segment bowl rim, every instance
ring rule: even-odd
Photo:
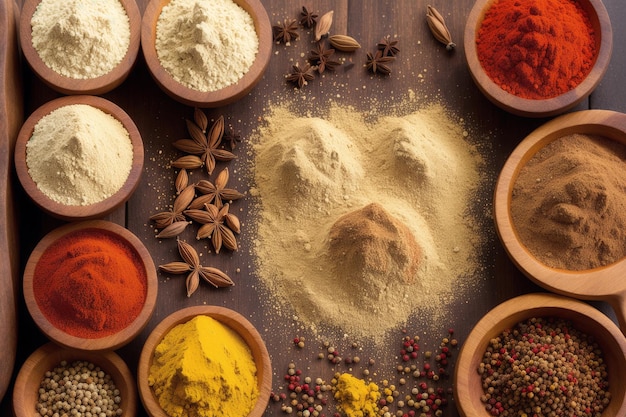
[[[23,363],[16,377],[12,397],[14,416],[19,417],[31,417],[34,412],[34,404],[32,411],[26,410],[27,405],[28,393],[32,393],[35,398],[38,386],[32,387],[32,391],[28,389],[27,384],[35,371],[41,366],[51,364],[40,375],[43,380],[44,373],[56,366],[63,360],[71,361],[82,360],[93,363],[113,378],[116,387],[122,394],[122,405],[123,413],[120,417],[134,417],[137,413],[137,396],[135,388],[135,377],[123,359],[113,351],[96,352],[84,351],[62,347],[52,342],[48,342],[34,351]]]
[[[601,0],[584,0],[579,3],[587,10],[596,34],[598,50],[593,67],[584,80],[573,89],[556,97],[541,100],[529,99],[516,96],[500,88],[487,74],[478,59],[476,44],[476,35],[485,13],[489,6],[497,0],[477,0],[469,13],[464,31],[464,51],[470,74],[480,91],[493,103],[512,114],[525,117],[548,117],[558,115],[574,107],[591,94],[600,82],[608,68],[613,50],[613,31],[608,11]]]
[[[225,307],[208,305],[185,307],[172,313],[161,321],[151,332],[143,346],[139,360],[137,374],[137,381],[140,399],[149,415],[153,417],[168,417],[166,413],[161,409],[148,382],[149,369],[153,359],[155,347],[170,330],[177,325],[187,322],[197,316],[202,315],[210,316],[229,327],[242,337],[250,349],[257,365],[257,379],[259,394],[257,401],[247,417],[259,417],[263,415],[269,402],[272,386],[272,369],[271,360],[265,344],[261,336],[254,326],[243,316],[234,310]],[[265,366],[259,369],[258,362],[262,362]]]
[[[210,107],[220,107],[234,102],[247,95],[261,79],[269,63],[273,46],[272,30],[268,14],[260,0],[232,0],[250,14],[253,20],[259,41],[258,51],[253,64],[238,82],[214,91],[204,92],[190,88],[176,81],[165,68],[161,65],[156,52],[156,28],[158,19],[164,6],[172,0],[150,0],[144,12],[141,27],[141,46],[146,63],[151,74],[158,86],[169,96],[186,105],[206,108]]]
[[[38,328],[50,339],[59,345],[71,349],[87,351],[96,351],[115,350],[127,344],[133,339],[145,328],[152,316],[156,305],[158,289],[158,282],[156,268],[148,250],[137,236],[121,225],[105,220],[88,220],[86,221],[69,223],[52,230],[41,239],[31,253],[27,260],[23,275],[23,292],[26,305],[31,316]],[[140,312],[131,324],[117,333],[99,338],[83,338],[71,335],[55,327],[45,316],[37,304],[33,289],[33,281],[35,268],[38,262],[49,246],[61,238],[69,234],[90,229],[97,229],[113,235],[136,253],[145,269],[146,275],[146,296],[144,304]]]
[[[128,15],[130,30],[130,39],[128,49],[120,63],[109,72],[98,77],[85,79],[77,79],[68,77],[58,73],[46,65],[32,44],[32,32],[31,23],[32,17],[42,0],[25,0],[21,11],[19,26],[19,37],[21,48],[28,63],[37,76],[47,85],[56,91],[67,95],[80,94],[91,94],[96,95],[103,94],[112,90],[121,84],[128,76],[133,68],[139,53],[141,33],[141,13],[136,2],[132,0],[119,0]]]
[[[505,301],[493,308],[480,319],[468,335],[459,352],[455,366],[453,390],[456,405],[461,417],[486,417],[490,416],[480,399],[480,395],[475,395],[478,391],[482,392],[479,375],[473,365],[478,363],[488,345],[490,339],[498,335],[504,330],[528,318],[554,316],[572,320],[583,318],[589,321],[582,324],[575,322],[577,329],[591,335],[599,344],[605,357],[621,360],[623,368],[626,368],[626,339],[618,327],[603,313],[585,302],[559,295],[548,293],[529,293]],[[618,386],[621,396],[613,395],[609,408],[614,413],[608,414],[606,409],[602,416],[622,416],[626,411],[626,386]],[[613,367],[609,372],[616,376],[608,378],[614,381],[619,378]],[[618,399],[620,404],[615,405]]]
[[[19,132],[15,143],[14,158],[15,167],[20,183],[34,203],[44,211],[58,218],[65,220],[86,220],[105,216],[127,201],[138,186],[142,174],[144,161],[144,147],[141,135],[136,125],[127,113],[121,108],[109,100],[97,96],[83,95],[72,95],[54,99],[44,104],[37,109],[26,119]],[[117,192],[102,201],[93,204],[82,206],[74,206],[62,204],[53,200],[42,192],[29,174],[26,159],[26,147],[39,120],[58,108],[75,104],[83,104],[92,106],[112,116],[120,122],[128,132],[132,146],[133,157],[131,169],[125,182]]]
[[[498,236],[505,250],[513,262],[528,278],[549,291],[578,298],[593,300],[607,300],[617,311],[621,326],[626,332],[626,308],[624,301],[626,294],[626,281],[616,280],[615,276],[623,276],[626,272],[626,257],[609,265],[589,270],[573,271],[549,267],[536,259],[519,240],[513,220],[510,215],[511,191],[522,167],[539,150],[549,143],[563,136],[574,133],[600,135],[620,142],[626,145],[626,114],[609,110],[583,110],[562,115],[541,125],[522,140],[505,161],[496,182],[493,201],[494,219]]]

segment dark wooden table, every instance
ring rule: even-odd
[[[462,36],[466,18],[473,4],[471,0],[442,0],[429,2],[444,14],[458,48],[450,54],[430,35],[425,20],[426,0],[351,1],[347,0],[308,0],[305,5],[319,13],[334,10],[333,33],[347,33],[359,40],[363,48],[353,56],[353,67],[319,77],[297,92],[283,80],[293,62],[305,60],[299,55],[311,49],[310,36],[305,36],[290,47],[276,45],[265,76],[251,94],[234,104],[206,111],[211,119],[222,115],[241,132],[243,141],[237,151],[240,165],[248,158],[246,139],[254,130],[272,102],[279,102],[284,98],[301,100],[304,108],[313,101],[321,108],[332,99],[345,104],[361,105],[363,94],[383,98],[401,97],[411,88],[421,97],[436,98],[466,120],[485,147],[489,181],[479,193],[479,209],[490,212],[493,183],[506,158],[519,141],[546,120],[521,118],[503,112],[484,98],[471,80],[464,58]],[[184,280],[160,275],[157,307],[147,328],[131,343],[118,352],[134,371],[144,340],[157,323],[170,313],[190,305],[211,304],[232,308],[247,317],[259,330],[265,340],[273,362],[275,390],[280,391],[288,363],[292,361],[308,375],[329,380],[334,372],[348,369],[344,363],[332,368],[327,361],[316,360],[322,346],[308,330],[301,330],[288,319],[281,326],[267,320],[272,311],[260,292],[252,270],[248,266],[253,264],[250,253],[252,236],[244,227],[239,252],[216,257],[215,265],[230,273],[237,285],[233,288],[217,291],[204,285],[190,298],[184,297]],[[177,259],[175,242],[157,240],[147,217],[171,203],[161,198],[173,189],[174,174],[163,174],[163,161],[178,155],[169,143],[186,135],[184,119],[192,116],[193,109],[171,99],[156,86],[141,55],[130,77],[118,88],[104,96],[126,110],[138,126],[145,144],[145,171],[140,186],[126,206],[107,217],[137,234],[150,251],[156,265]],[[455,336],[461,343],[476,322],[492,307],[517,295],[540,290],[515,268],[500,245],[492,223],[486,222],[483,231],[487,244],[480,250],[484,265],[477,278],[477,291],[464,302],[441,308],[448,309],[448,326],[455,328]],[[611,65],[602,82],[591,97],[573,110],[602,109],[626,112],[626,77],[623,69],[626,65],[626,28],[620,20],[626,18],[626,3],[621,0],[603,0],[613,21],[614,47]],[[22,267],[34,245],[43,235],[63,223],[42,214],[17,189]],[[362,68],[365,55],[385,35],[398,36],[400,52],[390,77],[373,77]],[[381,347],[365,346],[359,356],[376,358],[374,382],[395,378],[400,336]],[[19,296],[19,339],[15,373],[27,356],[46,341],[33,324]],[[24,114],[25,118],[39,106],[59,95],[42,84],[24,63],[23,74]],[[419,334],[424,348],[435,349],[447,329],[438,327],[418,312],[406,312],[410,318],[406,334]],[[280,0],[263,0],[272,23],[296,17],[303,3]],[[244,223],[251,219],[248,199],[237,203]],[[351,340],[339,336],[331,342],[344,351],[349,352]],[[291,340],[297,335],[307,337],[305,349],[296,349]],[[270,402],[266,415],[282,415],[279,404]],[[8,415],[10,408],[10,391],[3,400],[1,410]],[[233,176],[232,184],[242,192],[248,186]],[[455,406],[449,406],[443,415],[458,416]],[[606,304],[594,303],[602,310],[613,316]],[[139,8],[144,11],[147,0],[138,0]],[[451,378],[441,382],[444,387],[452,386]],[[355,367],[354,374],[361,377],[360,367]],[[355,94],[364,85],[367,89]]]

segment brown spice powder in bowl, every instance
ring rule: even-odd
[[[500,172],[494,195],[494,215],[498,236],[511,259],[525,275],[547,290],[583,299],[607,301],[615,309],[622,328],[626,330],[626,281],[620,279],[626,272],[626,259],[618,252],[611,253],[611,258],[606,257],[612,240],[620,247],[622,228],[614,222],[623,215],[626,191],[619,178],[623,171],[607,172],[622,163],[618,155],[623,155],[626,144],[626,114],[605,110],[588,110],[568,114],[545,123],[525,138],[511,154]],[[573,135],[604,138],[600,143],[612,142],[609,146],[597,147],[598,143],[583,141],[586,145],[593,144],[591,154],[588,147],[578,148],[572,157],[572,146],[567,146],[568,158],[558,152],[557,163],[550,167],[550,160],[545,158],[542,163],[547,165],[548,177],[539,179],[530,177],[528,181],[535,188],[551,183],[559,187],[533,191],[538,194],[527,200],[536,207],[532,212],[512,208],[514,199],[521,198],[519,189],[515,191],[516,184],[524,169],[537,154],[540,161],[543,149],[550,145],[559,147],[558,140]],[[543,260],[546,256],[548,261],[561,256],[572,264],[550,264]],[[588,158],[595,158],[595,164],[604,167],[588,166]],[[565,249],[561,246],[566,242],[571,246]],[[537,245],[543,238],[545,246]],[[580,158],[581,151],[586,157]],[[594,229],[597,235],[591,235]]]

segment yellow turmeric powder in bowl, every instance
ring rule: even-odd
[[[257,378],[257,367],[250,348],[242,337],[225,324],[207,315],[197,315],[186,322],[176,325],[165,334],[154,350],[147,380],[162,410],[170,417],[186,417],[191,416],[206,417],[223,416],[246,417],[254,407],[259,397],[259,390]]]

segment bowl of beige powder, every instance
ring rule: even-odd
[[[585,110],[564,115],[543,124],[521,141],[504,164],[496,183],[494,205],[494,215],[497,233],[510,258],[526,276],[549,291],[582,299],[607,301],[615,309],[622,328],[626,330],[626,305],[623,301],[626,293],[626,281],[622,278],[626,270],[626,146],[626,114],[607,110]]]
[[[59,98],[46,103],[30,115],[21,128],[16,141],[14,160],[19,181],[30,198],[44,211],[58,218],[66,220],[82,220],[100,218],[113,211],[126,202],[138,185],[143,168],[144,150],[142,138],[135,124],[125,111],[113,103],[101,97],[82,95],[73,95]]]
[[[97,95],[105,93],[117,87],[127,78],[133,67],[139,51],[140,38],[141,15],[135,0],[105,0],[86,2],[82,0],[25,0],[20,19],[20,42],[25,58],[37,76],[50,87],[63,94],[86,94]]]
[[[259,0],[150,0],[143,16],[141,32],[142,50],[150,72],[161,89],[171,97],[187,105],[201,107],[217,107],[234,102],[248,94],[263,76],[271,55],[272,43],[272,28],[267,13]]]

